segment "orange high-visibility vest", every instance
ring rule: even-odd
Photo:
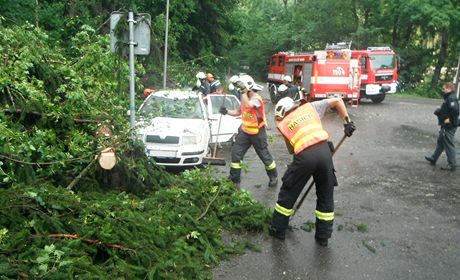
[[[261,96],[257,95],[256,97],[259,101],[260,102],[260,106],[258,108],[241,106],[242,120],[242,130],[247,133],[253,135],[257,134],[259,131],[259,129],[265,126],[267,122],[265,113],[263,100]],[[257,116],[257,112],[259,112],[259,115],[262,116],[263,121],[259,123],[258,120]]]
[[[294,149],[295,154],[298,154],[308,147],[328,139],[328,134],[322,127],[320,118],[314,107],[309,102],[299,107],[289,114],[281,121],[277,125],[278,130],[287,138]]]

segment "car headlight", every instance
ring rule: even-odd
[[[183,145],[196,144],[200,144],[202,142],[202,138],[201,135],[186,135],[188,136],[183,136]]]

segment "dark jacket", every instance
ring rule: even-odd
[[[459,105],[458,100],[454,92],[449,92],[451,93],[445,93],[443,97],[444,101],[441,105],[441,106],[437,111],[436,109],[436,114],[438,118],[438,123],[441,127],[448,128],[455,127],[459,125],[458,121],[459,111]],[[444,124],[444,120],[448,118],[449,118],[450,122],[449,124]]]
[[[286,96],[292,98],[294,100],[300,99],[299,98],[298,93],[299,91],[297,86],[291,85],[287,85],[288,89],[286,91]]]
[[[210,90],[210,86],[209,82],[205,79],[204,79],[202,80],[201,81],[201,85],[198,90],[200,92],[205,96],[211,92]]]

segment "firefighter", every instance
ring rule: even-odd
[[[284,240],[290,217],[294,212],[293,208],[297,199],[308,180],[312,175],[316,186],[317,201],[316,206],[316,227],[315,239],[320,246],[328,246],[328,240],[331,236],[334,217],[334,207],[333,190],[337,183],[332,158],[332,153],[328,144],[328,133],[322,128],[321,119],[329,108],[335,108],[344,122],[344,131],[346,136],[350,137],[356,129],[354,124],[350,119],[342,99],[338,98],[325,99],[297,106],[301,101],[294,102],[291,98],[287,97],[282,99],[276,104],[275,111],[276,126],[285,139],[286,145],[290,153],[294,154],[293,161],[289,166],[282,178],[282,183],[270,226],[270,234],[275,237]]]
[[[243,158],[249,148],[253,146],[257,154],[264,164],[269,180],[268,187],[276,187],[278,181],[276,164],[268,149],[267,134],[265,129],[267,124],[264,108],[264,103],[262,98],[258,93],[263,87],[256,84],[250,75],[242,75],[239,80],[234,81],[233,85],[241,90],[241,108],[233,110],[228,110],[224,107],[220,107],[220,113],[224,114],[228,114],[232,116],[242,116],[242,124],[239,128],[231,153],[232,159],[229,178],[235,185],[239,185],[241,176],[242,162]]]
[[[198,91],[202,93],[203,97],[207,97],[205,96],[210,93],[210,85],[204,72],[198,72],[196,75],[197,81]]]
[[[286,97],[289,97],[294,100],[298,100],[300,98],[299,94],[299,90],[298,87],[292,84],[292,79],[289,75],[285,75],[283,78],[283,83],[287,88],[287,90],[285,94]]]
[[[240,79],[241,78],[237,75],[233,75],[229,80],[230,82],[228,86],[229,91],[238,98],[238,99],[241,103],[241,89],[238,88],[234,86],[234,83],[238,82]]]
[[[276,103],[277,102],[288,95],[288,88],[284,83],[282,84],[278,87],[277,101],[276,99]]]
[[[214,75],[211,73],[207,73],[206,77],[208,82],[210,86],[210,93],[217,93],[221,94],[223,91],[223,89],[220,81],[214,78]]]
[[[425,159],[430,162],[431,165],[435,165],[443,151],[446,153],[448,164],[441,167],[441,170],[454,171],[456,168],[456,158],[454,141],[456,129],[459,124],[459,105],[458,100],[454,91],[454,85],[450,82],[443,85],[442,89],[444,101],[440,108],[436,109],[434,113],[437,116],[440,129],[435,150],[431,156],[425,156]]]

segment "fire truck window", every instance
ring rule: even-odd
[[[281,66],[284,66],[284,57],[280,56],[279,59],[279,64],[277,65]]]
[[[367,69],[367,57],[361,57],[361,68],[363,69]]]
[[[274,56],[272,57],[271,66],[276,66],[276,58],[278,57]]]
[[[296,65],[294,69],[294,83],[297,85],[301,84],[302,80],[302,65]]]

